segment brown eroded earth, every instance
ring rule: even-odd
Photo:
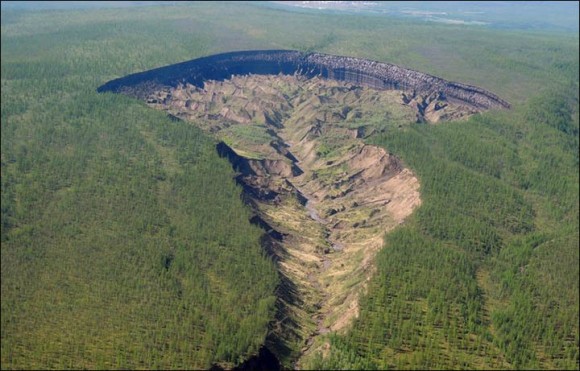
[[[203,89],[188,85],[156,92],[147,98],[148,104],[197,125],[219,139],[218,149],[223,156],[227,156],[239,174],[238,179],[257,215],[251,220],[262,226],[268,233],[263,240],[264,245],[277,261],[282,281],[279,291],[277,323],[272,326],[272,333],[286,348],[295,350],[293,357],[299,357],[296,365],[299,369],[301,357],[308,357],[314,349],[325,347],[324,334],[345,328],[358,314],[358,298],[372,272],[373,257],[383,244],[383,235],[404,221],[421,202],[417,178],[397,157],[381,148],[363,143],[364,138],[375,132],[404,129],[410,122],[421,121],[434,122],[465,117],[476,112],[475,108],[447,101],[440,95],[418,96],[412,92],[382,91],[353,86],[342,82],[296,76],[250,76],[235,76],[223,82],[207,81]]]

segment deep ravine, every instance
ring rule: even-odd
[[[417,178],[393,155],[380,148],[366,144],[359,135],[358,125],[373,117],[391,117],[393,121],[407,123],[414,121],[416,112],[412,107],[403,103],[399,93],[354,87],[343,83],[287,76],[245,76],[222,82],[207,82],[203,90],[185,87],[160,92],[149,101],[164,102],[150,104],[182,119],[193,122],[219,139],[218,151],[230,161],[261,226],[268,234],[267,247],[276,258],[281,277],[294,287],[290,297],[285,286],[279,290],[279,311],[284,313],[272,327],[274,340],[293,350],[290,357],[295,368],[302,368],[314,352],[328,347],[323,335],[345,329],[358,314],[358,298],[371,274],[374,254],[381,248],[384,233],[400,224],[420,203]]]
[[[392,65],[353,58],[282,51],[262,51],[225,54],[166,67],[117,79],[102,86],[98,91],[113,91],[143,99],[153,108],[164,110],[173,118],[191,122],[219,140],[217,152],[229,160],[237,174],[236,179],[243,187],[245,198],[256,214],[250,220],[265,230],[262,245],[277,263],[281,283],[278,289],[277,313],[263,350],[249,361],[255,368],[262,354],[272,354],[282,361],[282,367],[306,368],[312,355],[331,351],[325,334],[344,331],[358,314],[358,299],[373,271],[374,256],[383,245],[383,235],[400,224],[421,204],[418,179],[397,157],[384,149],[364,143],[367,136],[391,130],[404,130],[411,123],[465,118],[485,108],[506,108],[510,105],[493,94],[476,87],[455,83]]]

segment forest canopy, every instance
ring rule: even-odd
[[[420,178],[422,205],[404,224],[385,236],[384,248],[377,254],[373,276],[359,302],[359,316],[345,332],[327,334],[316,341],[311,358],[301,360],[301,366],[324,369],[422,368],[579,369],[579,122],[578,99],[579,44],[578,31],[512,30],[372,15],[296,11],[243,3],[190,3],[121,9],[35,10],[6,9],[3,2],[1,25],[1,361],[3,369],[56,368],[153,368],[174,369],[232,367],[255,355],[264,344],[273,349],[272,327],[276,324],[280,276],[259,242],[265,231],[249,222],[252,215],[228,161],[217,154],[215,140],[190,123],[174,120],[128,97],[96,93],[97,87],[114,78],[221,52],[254,49],[295,49],[379,60],[485,88],[512,103],[512,110],[482,113],[464,121],[433,125],[411,122],[402,129],[385,130],[365,140],[397,155]],[[301,348],[275,350],[283,366],[291,368]]]

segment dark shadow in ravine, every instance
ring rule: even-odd
[[[296,344],[303,341],[299,331],[300,327],[289,310],[290,307],[301,307],[303,303],[295,283],[278,268],[279,284],[276,290],[276,314],[269,327],[269,333],[266,339],[265,346],[259,355],[249,358],[245,367],[255,367],[259,368],[260,362],[270,361],[267,351],[288,366],[299,355],[295,353]],[[243,189],[242,198],[247,205],[256,211],[257,209],[256,200],[264,202],[272,201],[273,197],[267,193],[256,189],[243,181],[244,176],[254,174],[248,160],[238,155],[225,143],[221,142],[216,145],[216,150],[221,157],[228,159],[234,170],[239,174],[234,178]],[[287,235],[275,229],[257,213],[250,218],[250,222],[264,230],[260,243],[265,252],[272,260],[277,265],[289,257],[282,243]],[[251,368],[243,368],[240,364],[240,369],[253,369]],[[270,366],[263,369],[272,369]]]
[[[232,367],[232,371],[277,371],[281,370],[281,366],[279,361],[275,355],[266,347],[262,347],[257,355],[251,357],[239,365],[233,368]],[[226,370],[218,365],[213,365],[210,369],[210,371],[223,371]]]

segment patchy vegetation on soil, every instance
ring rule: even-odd
[[[194,123],[221,140],[220,152],[229,159],[240,174],[237,178],[244,186],[260,223],[270,234],[264,243],[277,260],[281,275],[295,285],[295,298],[279,292],[287,318],[279,321],[277,335],[307,357],[311,350],[324,345],[317,341],[318,335],[343,330],[358,314],[358,298],[372,272],[373,257],[383,244],[383,235],[401,223],[421,203],[417,178],[392,154],[379,147],[365,144],[363,139],[374,133],[405,130],[411,122],[428,120],[436,122],[443,118],[465,117],[477,111],[461,102],[448,102],[440,95],[421,96],[411,92],[381,91],[332,80],[282,75],[235,76],[225,81],[206,81],[203,89],[187,84],[155,92],[146,98],[149,105],[165,110],[174,116]],[[291,332],[288,322],[297,327]]]

